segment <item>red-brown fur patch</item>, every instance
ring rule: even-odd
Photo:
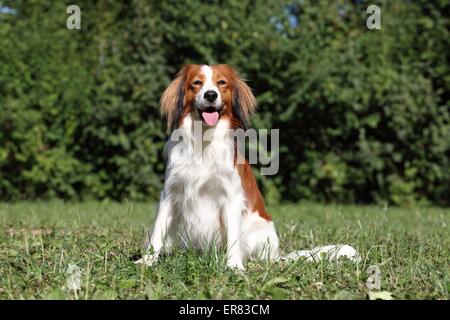
[[[248,207],[249,211],[256,211],[264,220],[271,221],[272,219],[268,212],[266,211],[264,201],[260,191],[257,184],[256,179],[252,171],[250,164],[246,160],[244,164],[237,164],[237,169],[240,176],[245,195],[248,202]]]

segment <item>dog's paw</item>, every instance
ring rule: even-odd
[[[227,263],[227,266],[234,271],[240,274],[242,274],[245,270],[245,268],[241,260],[239,259],[234,259],[230,258]]]
[[[134,262],[136,264],[142,264],[146,266],[154,266],[158,259],[158,255],[156,254],[146,254],[140,259]]]

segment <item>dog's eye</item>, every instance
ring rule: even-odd
[[[197,80],[192,83],[195,85],[202,85],[202,82],[199,80]]]
[[[224,80],[219,80],[218,83],[220,85],[225,85],[226,83],[226,81]]]

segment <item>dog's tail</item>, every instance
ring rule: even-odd
[[[317,262],[323,259],[330,261],[338,261],[340,258],[345,257],[353,262],[360,262],[361,258],[356,249],[349,245],[339,244],[335,245],[319,246],[309,250],[304,250],[294,251],[285,256],[279,258],[279,260],[292,262],[304,257],[306,261]]]

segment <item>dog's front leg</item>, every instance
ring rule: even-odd
[[[237,197],[229,203],[225,205],[224,212],[224,219],[226,224],[227,246],[227,265],[232,268],[241,270],[245,270],[243,263],[243,256],[241,247],[242,225],[242,214],[244,201],[241,197]]]
[[[173,220],[173,211],[172,202],[170,198],[165,196],[163,191],[161,195],[161,199],[158,208],[158,210],[153,230],[149,240],[146,246],[147,253],[136,263],[142,263],[146,265],[151,266],[156,262],[162,250],[169,250],[168,246],[172,245],[172,241],[166,241],[169,230],[170,231]]]

